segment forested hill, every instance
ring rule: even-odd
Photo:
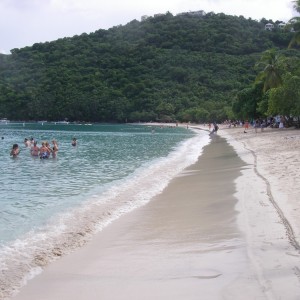
[[[0,55],[0,118],[6,117],[12,120],[59,120],[101,122],[113,122],[163,120],[179,120],[204,121],[225,119],[231,103],[237,92],[251,83],[255,79],[254,65],[261,53],[270,48],[286,49],[292,34],[283,30],[265,31],[264,26],[267,20],[259,22],[241,17],[210,13],[203,16],[175,16],[168,13],[157,17],[150,17],[143,21],[135,20],[125,25],[50,42],[34,44],[31,48],[13,49],[11,55]]]

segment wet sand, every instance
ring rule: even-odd
[[[49,265],[44,271],[29,282],[13,300],[42,300],[121,299],[230,299],[264,299],[262,290],[250,266],[244,234],[240,230],[237,224],[237,220],[240,214],[236,209],[237,201],[235,183],[245,165],[225,139],[215,136],[210,144],[204,148],[204,152],[196,164],[192,165],[173,180],[163,192],[146,205],[123,216],[94,237],[92,241],[81,248]],[[236,296],[248,289],[252,293],[240,298]]]

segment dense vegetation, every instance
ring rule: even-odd
[[[39,43],[20,49],[13,49],[11,55],[0,55],[0,118],[5,117],[14,120],[60,120],[97,122],[168,121],[200,121],[204,122],[239,117],[254,117],[258,114],[275,113],[265,103],[269,99],[263,89],[263,80],[256,81],[259,70],[255,66],[265,52],[272,48],[276,49],[276,54],[298,61],[292,65],[299,74],[299,50],[288,50],[287,47],[292,38],[292,32],[278,29],[271,31],[264,30],[264,26],[268,21],[264,19],[259,22],[248,18],[209,13],[203,16],[175,16],[169,13],[162,16],[151,17],[141,22],[134,20],[126,25],[114,27],[108,30],[99,30],[91,34],[84,34],[47,43]],[[279,99],[285,91],[281,91],[275,96]],[[298,81],[287,84],[295,85]]]

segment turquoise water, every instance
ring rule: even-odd
[[[182,127],[156,127],[136,125],[85,125],[21,124],[0,125],[1,146],[0,151],[1,178],[0,201],[0,268],[4,271],[4,285],[19,284],[40,270],[40,268],[54,259],[85,243],[95,233],[124,214],[150,201],[152,197],[161,192],[172,178],[187,166],[195,162],[201,153],[203,146],[210,142],[206,132],[188,130]],[[59,151],[56,159],[43,160],[31,157],[29,150],[23,143],[24,139],[32,137],[38,141],[38,146],[43,141],[58,140]],[[13,143],[18,143],[22,151],[17,158],[10,158],[9,153]],[[74,136],[78,142],[77,147],[72,147],[71,141]]]

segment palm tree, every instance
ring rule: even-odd
[[[269,49],[271,50],[266,50],[262,55],[259,62],[255,66],[261,70],[257,77],[256,78],[255,82],[263,82],[263,92],[265,92],[270,89],[273,88],[280,86],[282,84],[281,71],[282,70],[284,65],[283,62],[283,57],[282,57],[277,53],[275,49]]]
[[[294,31],[294,34],[288,46],[288,48],[292,48],[295,45],[300,45],[300,17],[295,17],[290,20],[289,21],[289,25],[288,27]],[[300,12],[300,0],[295,0],[294,3],[294,8],[299,14]]]

